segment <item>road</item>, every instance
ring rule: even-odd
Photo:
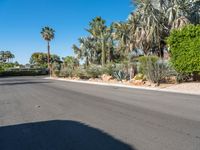
[[[50,80],[46,80],[41,77],[15,77],[11,78],[0,78],[0,150],[200,150],[200,96],[181,94],[162,92],[132,89],[84,84]]]

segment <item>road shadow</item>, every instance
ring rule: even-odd
[[[48,81],[20,81],[22,82],[16,81],[18,82],[4,82],[0,83],[0,86],[7,86],[20,85],[34,84],[41,84],[48,83],[52,83]]]
[[[98,129],[89,126],[79,122],[71,121],[62,121],[56,120],[58,121],[51,121],[32,123],[16,125],[3,127],[0,127],[0,150],[136,150],[133,147],[121,141],[116,139],[110,135]]]

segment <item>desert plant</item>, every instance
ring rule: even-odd
[[[98,78],[101,74],[102,76],[101,67],[101,66],[96,65],[92,65],[86,68],[86,70],[87,76],[90,78]]]
[[[164,60],[156,58],[158,57],[152,56],[146,56],[144,57],[139,59],[142,70],[142,73],[146,76],[147,80],[148,80],[158,85],[160,84],[160,82],[165,80],[165,78],[170,76],[174,75],[174,72],[169,63],[164,61]]]

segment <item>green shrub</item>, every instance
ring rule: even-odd
[[[147,79],[148,80],[159,85],[161,81],[164,81],[166,77],[168,77],[174,75],[174,71],[169,64],[169,63],[162,60],[159,60],[158,57],[152,56],[146,56],[144,57],[143,57],[139,59],[142,70],[142,72],[145,76]]]
[[[148,63],[154,64],[160,59],[156,56],[143,56],[139,58],[139,71],[141,74],[145,74],[146,72],[146,68],[147,70]]]
[[[115,64],[115,68],[113,70],[112,74],[113,78],[117,79],[118,81],[127,80],[129,79],[129,74],[127,68],[125,64]]]
[[[76,70],[74,72],[75,77],[79,77],[81,79],[89,79],[88,74],[87,76],[86,70],[80,67],[76,68]]]
[[[61,65],[60,64],[55,62],[54,64],[53,62],[52,68],[53,74],[57,77],[59,77],[61,68]]]
[[[96,65],[92,65],[88,67],[87,66],[86,72],[88,77],[91,78],[97,78],[102,75],[101,66]]]
[[[184,29],[175,30],[172,32],[167,40],[167,42],[170,48],[171,60],[170,60],[173,66],[178,73],[185,74],[196,74],[200,73],[200,25],[190,25],[183,28]]]
[[[108,63],[110,64],[105,64],[107,65],[103,66],[101,70],[102,74],[112,75],[116,68],[116,65],[112,63]]]
[[[74,70],[73,69],[69,67],[70,68],[66,67],[62,67],[64,68],[61,68],[59,75],[61,77],[73,77],[74,75]]]
[[[10,70],[2,71],[0,72],[0,76],[34,76],[43,75],[47,75],[47,73],[48,73],[46,69],[8,69]]]
[[[129,74],[126,74],[128,73],[122,70],[117,70],[119,71],[114,71],[113,73],[113,77],[117,79],[119,81],[125,80],[129,79]]]
[[[136,80],[143,80],[144,79],[144,75],[140,73],[138,74],[133,78]]]

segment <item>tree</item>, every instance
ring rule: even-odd
[[[101,17],[97,17],[93,19],[89,24],[90,28],[87,30],[93,37],[97,39],[97,40],[101,45],[101,63],[103,67],[106,63],[106,44],[108,40],[111,35],[111,31],[105,24],[105,19],[104,21]]]
[[[42,28],[41,34],[44,40],[48,41],[47,42],[48,55],[47,59],[48,63],[48,67],[50,71],[50,75],[51,75],[51,71],[50,58],[50,42],[53,38],[54,40],[55,32],[52,28],[48,27],[43,27],[45,28]]]
[[[79,65],[79,61],[75,58],[71,56],[68,56],[63,58],[64,64],[66,67],[70,67],[70,68],[74,69],[74,67],[78,67]]]
[[[130,49],[130,34],[129,34],[131,30],[131,28],[128,23],[120,22],[114,22],[116,23],[112,23],[114,24],[112,25],[114,29],[114,39],[118,41],[118,47],[122,53],[122,54],[127,56],[128,54],[132,49]]]
[[[95,39],[91,37],[86,37],[84,38],[79,38],[80,47],[79,45],[79,47],[75,45],[73,45],[72,49],[73,49],[75,54],[77,55],[78,59],[85,60],[86,67],[87,65],[88,67],[90,63],[94,63],[95,55],[96,51],[95,47],[95,43],[94,41]]]
[[[11,59],[15,58],[15,55],[9,51],[0,51],[0,61],[3,62],[8,62],[9,64],[10,60]]]
[[[187,74],[193,74],[195,78],[200,72],[200,39],[200,25],[190,25],[178,30],[173,30],[170,35],[170,36],[167,40],[168,44],[170,48],[171,60],[170,60],[173,66],[176,70],[177,72]]]
[[[35,52],[37,53],[33,53],[31,56],[30,60],[30,64],[41,67],[47,67],[48,65],[47,61],[48,59],[48,55],[47,53]],[[53,62],[60,63],[61,63],[60,57],[54,54],[50,56],[50,63],[55,63]]]

